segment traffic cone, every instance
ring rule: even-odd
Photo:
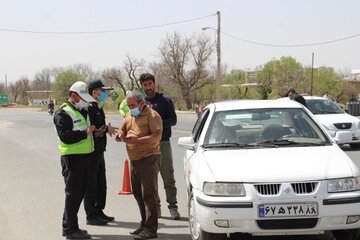
[[[121,195],[127,195],[132,194],[132,192],[130,183],[129,168],[128,161],[126,158],[124,162],[124,167],[123,182],[122,189],[118,191],[118,194]]]

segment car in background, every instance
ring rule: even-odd
[[[204,240],[217,239],[236,233],[245,233],[257,236],[286,235],[311,235],[322,234],[330,230],[337,239],[360,240],[360,171],[350,158],[344,153],[307,108],[293,101],[261,100],[237,100],[214,103],[207,105],[193,127],[191,136],[179,138],[178,146],[186,150],[183,159],[188,198],[188,211],[190,231],[193,240]]]
[[[352,149],[360,149],[360,121],[358,118],[351,115],[347,113],[336,103],[326,98],[322,97],[308,96],[304,96],[308,108],[316,117],[326,129],[331,136],[335,139],[338,144],[349,144]]]

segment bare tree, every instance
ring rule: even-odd
[[[120,87],[125,95],[126,91],[126,87],[125,82],[123,77],[123,73],[120,68],[118,68],[112,67],[114,68],[105,69],[102,73],[101,75],[104,81],[105,82],[109,85],[114,86],[116,85]]]
[[[124,57],[126,57],[126,59],[124,62],[124,68],[127,73],[127,75],[129,79],[129,90],[133,90],[137,87],[141,87],[140,83],[138,81],[139,77],[138,76],[138,71],[143,69],[145,65],[145,60],[142,59],[138,60],[134,58],[130,57],[130,55],[128,54]]]
[[[26,98],[27,94],[26,90],[27,92],[30,88],[29,81],[27,78],[23,77],[14,83],[11,83],[9,86],[10,93],[13,99],[13,102],[17,102],[26,103],[27,99]],[[20,96],[20,100],[19,98]]]
[[[40,72],[36,73],[34,79],[31,83],[31,89],[34,90],[50,90],[51,88],[51,83],[53,76],[51,69],[47,68],[45,69],[44,69]]]
[[[188,109],[192,109],[192,94],[193,92],[214,80],[214,78],[206,68],[206,66],[210,60],[213,51],[213,47],[209,38],[204,35],[200,35],[190,38],[182,37],[179,33],[175,32],[164,40],[163,40],[159,49],[163,63],[168,67],[170,74],[169,79],[174,82],[180,87],[181,94],[185,102]]]

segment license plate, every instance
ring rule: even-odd
[[[289,203],[284,204],[267,204],[259,205],[259,217],[263,218],[272,217],[287,217],[308,216],[317,216],[318,214],[318,207],[317,203]]]

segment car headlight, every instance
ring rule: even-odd
[[[328,183],[328,191],[329,193],[340,192],[344,192],[360,190],[360,177],[358,176],[359,177],[350,178],[346,178],[329,180]]]
[[[205,182],[203,188],[203,190],[204,194],[212,196],[244,196],[246,195],[245,190],[243,184],[239,183],[221,183]]]

